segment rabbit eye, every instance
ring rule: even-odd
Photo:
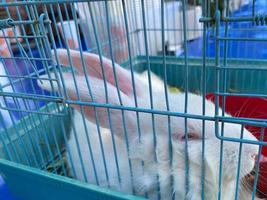
[[[200,136],[196,133],[192,132],[188,132],[187,136],[188,140],[196,140],[200,139]],[[183,135],[181,138],[181,140],[186,140],[186,135]]]
[[[187,137],[188,141],[196,140],[200,140],[201,138],[201,137],[198,133],[194,132],[188,132],[187,135],[188,135]],[[172,135],[172,139],[175,141],[184,141],[186,140],[186,136],[185,134],[173,133]]]

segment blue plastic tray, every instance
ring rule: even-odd
[[[19,200],[13,196],[10,192],[2,177],[0,175],[0,199],[3,200]]]
[[[228,49],[227,54],[227,58],[252,59],[267,59],[267,43],[260,41],[249,41],[247,40],[239,41],[227,40]],[[256,38],[267,39],[267,26],[258,26],[250,22],[233,22],[228,24],[228,33],[227,37],[238,38]],[[188,56],[193,57],[202,57],[203,52],[202,51],[203,41],[203,37],[188,43]],[[212,28],[208,30],[206,37],[206,53],[207,57],[215,57],[215,40],[213,36],[214,34]],[[242,8],[234,13],[233,14],[234,17],[251,16],[252,8],[252,0],[251,3],[242,7]],[[262,14],[267,12],[267,0],[257,0],[255,3],[255,14]],[[220,54],[222,58],[224,55],[225,47],[224,42],[220,42]],[[225,36],[225,28],[223,24],[221,27],[220,36],[223,37]]]

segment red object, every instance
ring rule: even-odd
[[[225,103],[225,111],[235,117],[251,118],[262,119],[267,119],[267,99],[263,98],[255,97],[248,97],[232,96],[228,96],[224,98],[226,99]],[[260,160],[260,166],[258,183],[257,188],[259,192],[260,190],[263,196],[264,194],[266,198],[267,196],[267,158],[266,160],[267,152],[267,146],[263,146],[262,148],[262,152]],[[247,130],[249,130],[259,141],[260,137],[260,132],[261,128],[253,126],[245,126]],[[213,94],[209,94],[205,97],[213,102],[215,101],[215,95]],[[265,128],[264,131],[264,135],[263,140],[267,142],[267,128]],[[219,98],[219,102],[220,108],[222,105],[222,96],[220,96]]]

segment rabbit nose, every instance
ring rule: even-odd
[[[258,158],[258,154],[252,154],[251,157],[253,160],[257,161]]]

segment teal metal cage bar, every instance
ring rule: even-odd
[[[249,116],[228,115],[229,97],[258,98],[266,102],[267,71],[264,50],[267,38],[266,25],[266,14],[259,8],[265,3],[261,1],[229,0],[169,0],[113,0],[66,0],[46,1],[2,1],[0,5],[0,173],[15,194],[22,199],[46,199],[49,191],[50,199],[66,198],[119,199],[223,199],[257,199],[267,193],[263,188],[265,183],[261,161],[265,154],[266,139],[265,132],[267,119],[264,115],[255,117]],[[256,56],[248,43],[254,43],[253,48],[262,48],[263,54]],[[213,151],[217,168],[213,170],[209,155]],[[234,166],[231,171],[225,165],[234,154],[236,157],[230,161]],[[214,105],[207,101],[207,94],[214,94]],[[261,129],[256,133],[248,133],[248,126]],[[246,15],[235,16],[235,12],[246,8]],[[251,52],[253,56],[245,58],[241,57],[243,51]],[[253,161],[255,166],[247,172],[245,164],[250,165]],[[232,174],[228,186],[225,182],[227,173]],[[192,148],[197,143],[198,153],[192,154]],[[197,40],[198,49],[202,53],[195,54]],[[143,88],[145,99],[139,98]],[[254,38],[249,32],[260,33]],[[231,57],[229,52],[237,52],[235,57]],[[249,150],[254,151],[252,162]],[[227,153],[229,148],[233,148],[232,154]],[[246,35],[237,35],[246,30]],[[248,179],[253,176],[252,184]],[[241,106],[240,111],[247,109]],[[210,141],[214,141],[214,145],[210,145]],[[128,70],[125,74],[122,68]],[[193,94],[201,95],[196,98]],[[255,139],[252,134],[259,136]],[[63,51],[66,58],[62,58]],[[211,176],[215,181],[211,183]]]

